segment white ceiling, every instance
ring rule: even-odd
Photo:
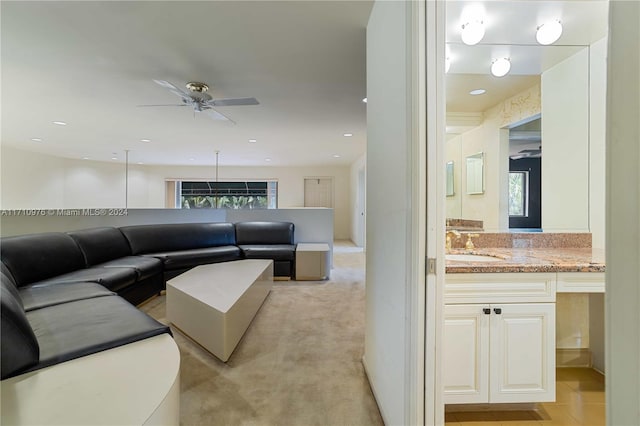
[[[220,165],[348,165],[366,150],[366,105],[360,101],[366,96],[366,26],[373,1],[208,1],[55,2],[1,1],[2,144],[70,158],[88,158],[99,161],[124,161],[124,150],[130,150],[130,162],[147,164],[210,165],[215,161],[215,150],[220,150]],[[477,2],[453,1],[447,2],[447,42],[452,64],[447,80],[448,111],[466,112],[481,111],[536,83],[540,71],[606,34],[606,1],[576,1],[517,0]],[[216,121],[179,107],[140,108],[136,105],[176,103],[179,99],[151,81],[162,78],[182,87],[190,80],[208,83],[212,97],[256,97],[261,105],[219,108],[238,124]],[[468,47],[459,42],[460,16],[471,3],[484,7],[487,33],[480,46]],[[541,17],[558,15],[566,28],[556,47],[540,48],[532,41]],[[487,72],[497,44],[507,45],[513,66],[512,74],[497,80]],[[488,94],[471,98],[467,89],[481,84]],[[64,127],[51,124],[55,119],[69,122]]]
[[[148,164],[212,164],[219,149],[221,165],[288,165],[349,164],[366,150],[365,55],[366,28],[372,1],[306,1],[302,2],[238,1],[27,2],[2,1],[2,144],[68,157],[110,161],[115,151],[118,161],[123,161],[125,148],[130,150],[130,161]],[[182,88],[189,81],[207,82],[214,98],[235,97],[256,97],[261,105],[223,107],[219,109],[238,125],[214,120],[181,107],[140,108],[136,105],[180,103],[178,98],[151,80],[163,78]],[[51,124],[54,119],[69,122],[64,127]],[[343,137],[344,132],[352,133],[354,137]],[[248,139],[257,139],[257,143],[249,144]],[[148,144],[139,139],[152,139]]]

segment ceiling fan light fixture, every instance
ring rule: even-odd
[[[560,20],[555,19],[544,23],[538,26],[536,33],[536,39],[539,44],[544,45],[549,45],[557,41],[560,37],[562,33],[563,29],[562,25]]]
[[[491,73],[496,77],[501,77],[505,75],[509,72],[511,67],[511,63],[509,58],[500,58],[492,62],[491,69]]]
[[[484,25],[482,20],[473,20],[462,25],[462,29],[461,36],[463,42],[467,45],[473,45],[477,44],[481,41],[485,34],[485,30]]]

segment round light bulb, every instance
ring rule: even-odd
[[[537,28],[536,37],[537,42],[542,45],[549,45],[553,43],[559,39],[562,33],[563,29],[560,20],[553,20],[542,24]]]
[[[463,42],[468,45],[474,45],[480,42],[484,36],[485,32],[485,29],[482,21],[472,21],[467,23],[462,26],[462,30],[461,37]]]
[[[501,77],[505,75],[510,71],[511,65],[509,58],[501,58],[494,61],[491,66],[491,73],[497,77]]]

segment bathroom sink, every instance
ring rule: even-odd
[[[469,254],[446,254],[446,260],[456,261],[477,262],[495,262],[502,261],[505,260],[497,257],[481,255]]]

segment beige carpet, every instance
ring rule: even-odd
[[[329,282],[277,282],[228,362],[223,363],[175,329],[174,336],[181,353],[181,425],[379,425],[383,424],[361,363],[364,341],[364,254],[350,243],[337,242],[334,251],[334,266]],[[160,296],[144,304],[141,309],[165,323],[165,296]]]

